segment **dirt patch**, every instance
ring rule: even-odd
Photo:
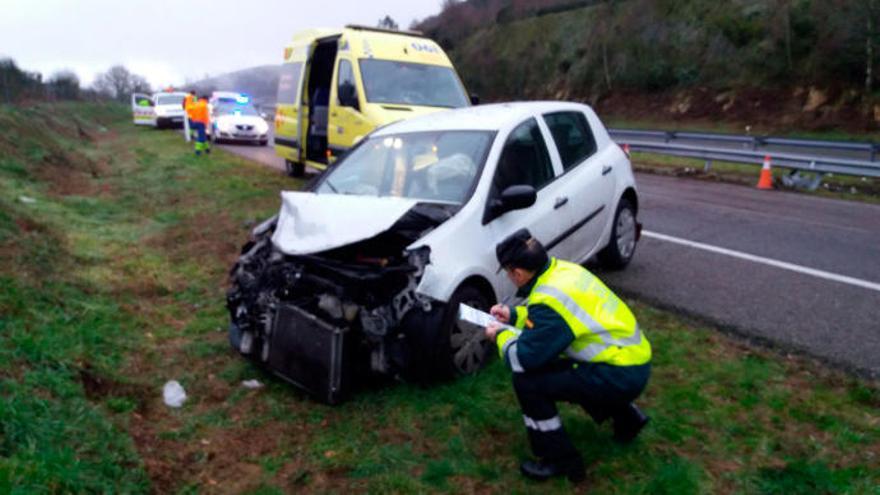
[[[793,91],[788,88],[750,88],[734,90],[722,90],[702,87],[658,92],[613,91],[595,104],[597,112],[605,117],[633,120],[700,123],[712,128],[720,121],[735,125],[739,123],[744,134],[748,125],[753,133],[786,133],[795,129],[805,131],[846,130],[852,132],[872,132],[880,129],[871,112],[867,112],[857,101],[853,101],[844,89],[830,88],[823,91],[826,101],[814,108],[807,106],[808,93]]]
[[[53,146],[46,155],[33,167],[36,178],[48,184],[50,194],[57,196],[67,196],[71,195],[90,196],[108,192],[106,187],[102,187],[96,180],[108,174],[109,166],[105,160],[95,161],[76,151],[63,151]]]
[[[146,398],[150,396],[151,391],[150,387],[144,384],[134,383],[124,383],[108,377],[94,369],[87,363],[79,371],[79,378],[87,398],[93,401],[101,401],[108,397],[125,398],[135,402],[138,413],[145,414],[148,410],[149,402]]]
[[[235,261],[241,244],[245,241],[247,232],[242,225],[232,220],[227,212],[220,211],[211,213],[201,212],[191,216],[149,240],[147,245],[158,248],[165,252],[170,254],[172,260],[177,261],[198,259],[215,266],[230,267]]]
[[[130,431],[153,484],[153,493],[172,493],[186,483],[197,482],[206,493],[237,493],[257,487],[264,477],[259,461],[263,457],[285,451],[287,446],[307,444],[308,435],[305,429],[291,423],[275,421],[263,423],[255,426],[247,424],[248,418],[261,416],[265,412],[263,404],[256,394],[243,400],[236,406],[225,410],[231,425],[201,428],[191,434],[176,438],[169,434],[185,427],[183,416],[161,405],[148,415],[134,415],[130,424]],[[190,411],[184,411],[186,416],[195,416],[218,411],[219,403],[228,397],[218,391],[218,395],[206,397]],[[285,481],[294,482],[304,471],[305,460],[295,456],[286,466],[282,474],[291,477]]]

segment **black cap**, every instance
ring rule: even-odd
[[[496,256],[501,266],[498,271],[506,267],[511,266],[533,270],[537,270],[544,266],[548,260],[547,254],[543,246],[528,230],[523,228],[518,230],[496,245]]]

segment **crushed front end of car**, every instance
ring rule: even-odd
[[[324,402],[335,404],[348,395],[356,383],[367,377],[385,376],[418,379],[432,375],[442,364],[430,351],[442,338],[442,326],[447,313],[441,304],[415,291],[430,259],[430,248],[406,249],[415,241],[442,223],[454,213],[451,206],[417,203],[397,209],[405,213],[376,226],[372,236],[348,243],[344,232],[328,243],[325,238],[309,245],[291,243],[291,231],[298,241],[308,236],[305,230],[295,231],[294,223],[302,229],[307,219],[322,226],[327,218],[313,218],[308,215],[325,215],[334,208],[322,207],[322,213],[295,204],[297,199],[304,203],[313,198],[292,195],[285,199],[302,210],[295,221],[285,217],[285,210],[256,228],[230,273],[231,287],[227,295],[227,306],[230,313],[230,343],[240,353]],[[362,220],[355,228],[371,233]],[[325,245],[331,247],[315,252],[309,252]]]

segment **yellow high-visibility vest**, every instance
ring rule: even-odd
[[[576,264],[552,258],[550,266],[536,281],[526,301],[526,305],[543,304],[557,312],[571,329],[575,339],[565,351],[565,356],[579,362],[604,363],[620,366],[642,365],[650,361],[652,354],[650,344],[627,305],[621,300],[596,277],[587,270]],[[496,342],[503,358],[504,352],[518,336],[513,332],[502,332]],[[515,308],[517,316],[516,326],[522,330],[528,320],[528,306],[519,306]]]

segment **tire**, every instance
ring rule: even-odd
[[[617,270],[625,268],[630,262],[635,252],[636,246],[637,224],[635,208],[627,198],[621,198],[614,217],[609,244],[599,252],[597,256],[601,264],[608,269]]]
[[[259,146],[267,146],[268,142],[268,140],[262,140],[264,141],[259,141]]]
[[[466,285],[461,287],[454,293],[445,309],[441,334],[443,341],[440,347],[442,351],[441,358],[449,377],[471,375],[481,370],[489,361],[493,355],[492,344],[483,337],[483,329],[470,324],[461,322],[458,318],[459,305],[463,303],[481,310],[488,312],[494,301],[483,292],[472,286]]]
[[[289,160],[285,159],[285,166],[287,174],[292,177],[303,177],[305,173],[305,167],[304,163],[300,162],[293,162]]]

